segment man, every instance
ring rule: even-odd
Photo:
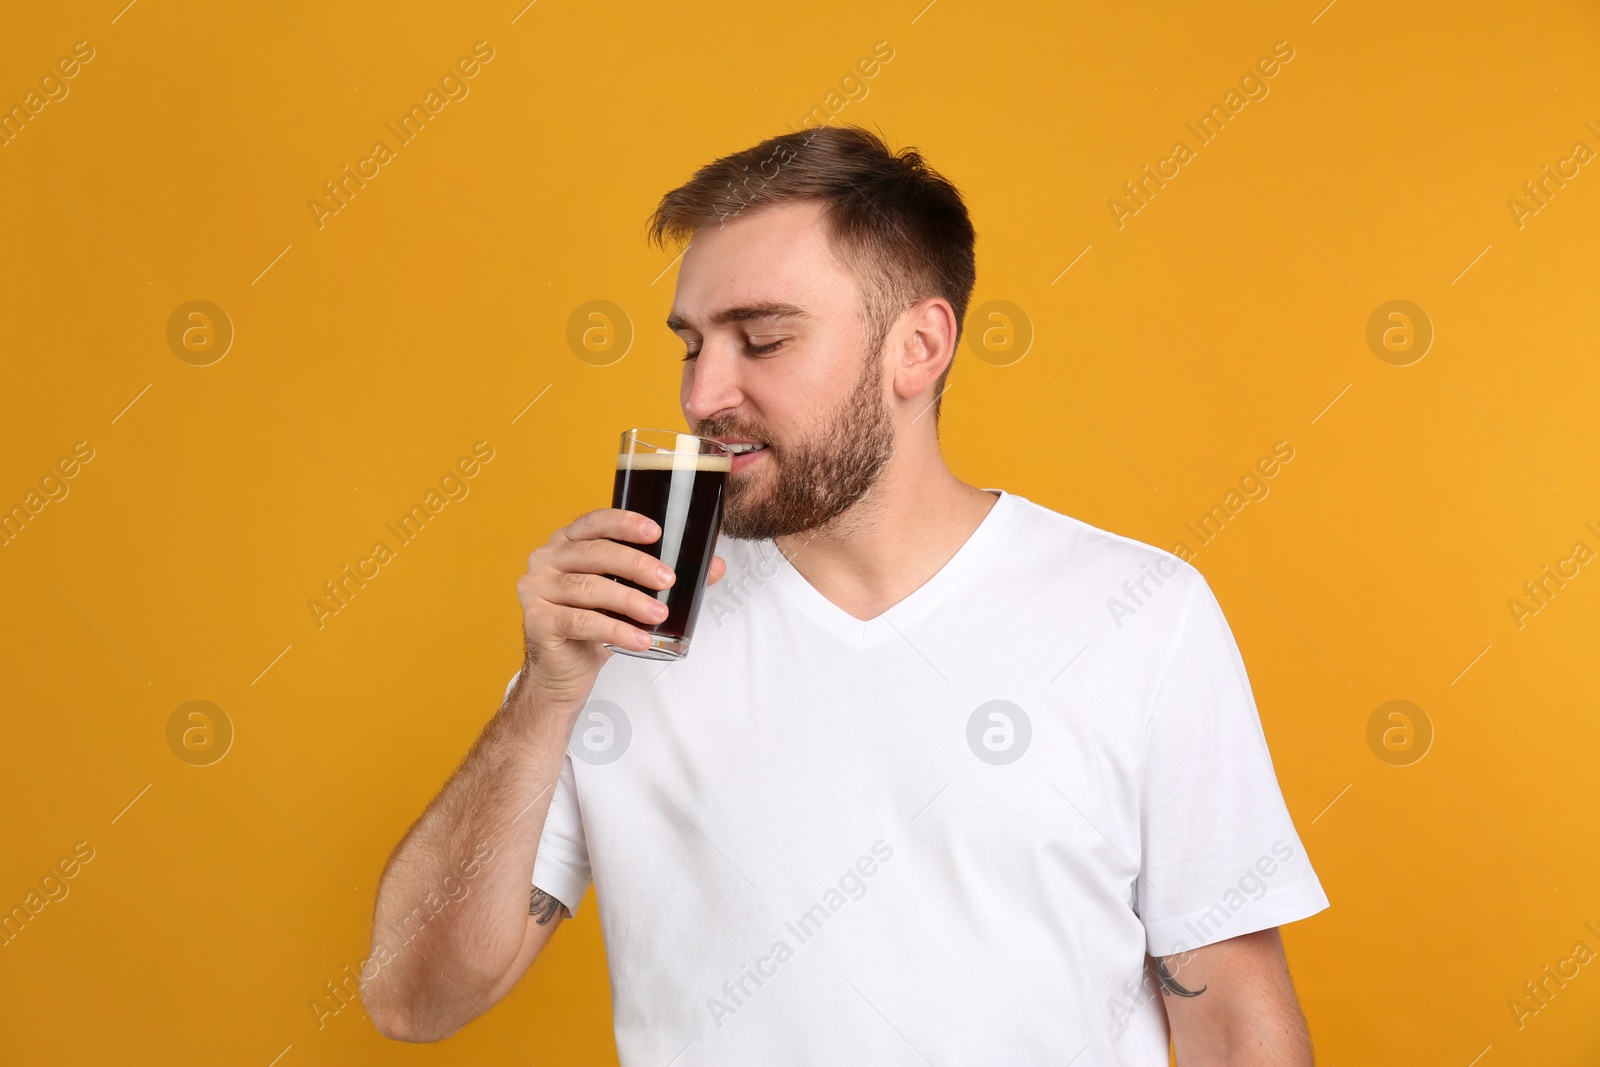
[[[1184,1067],[1313,1063],[1276,927],[1328,906],[1283,802],[1240,655],[1216,600],[1198,571],[1168,553],[1088,525],[1004,490],[971,487],[948,470],[937,445],[937,411],[975,279],[974,232],[959,193],[910,149],[895,155],[866,130],[826,127],[778,137],[709,165],[663,199],[651,224],[657,242],[688,239],[669,325],[686,346],[680,402],[695,433],[762,447],[733,461],[718,552],[691,656],[670,665],[611,653],[600,642],[643,649],[643,631],[598,609],[656,623],[655,600],[605,576],[666,588],[642,545],[659,535],[641,516],[604,507],[581,516],[534,552],[521,581],[528,658],[472,752],[397,849],[382,880],[363,996],[381,1031],[413,1042],[443,1039],[501,999],[594,883],[611,977],[616,1042],[623,1067],[771,1064],[1165,1064],[1170,1036]],[[493,850],[466,894],[418,923],[418,902],[476,848]]]

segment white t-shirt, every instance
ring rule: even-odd
[[[618,655],[607,662],[574,729],[531,879],[574,912],[593,880],[610,971],[616,1043],[623,1067],[871,1063],[923,1067],[929,1062],[1165,1067],[1169,1029],[1157,985],[1144,960],[1305,918],[1329,906],[1282,799],[1239,649],[1201,573],[1172,555],[995,489],[998,500],[970,538],[932,579],[875,619],[861,622],[826,600],[768,541],[718,540],[728,574],[707,591],[688,658],[671,664]]]

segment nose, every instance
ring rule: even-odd
[[[739,355],[727,344],[708,338],[702,344],[697,360],[685,362],[680,397],[685,416],[693,423],[698,424],[716,415],[736,409],[743,398],[739,383]]]

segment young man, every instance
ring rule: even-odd
[[[1198,571],[1166,552],[1096,528],[1006,491],[966,485],[945,466],[936,434],[939,403],[975,279],[974,232],[959,193],[909,149],[895,155],[866,130],[827,127],[781,136],[706,166],[662,200],[652,221],[658,243],[689,239],[668,324],[686,346],[680,403],[695,433],[762,446],[733,461],[718,552],[690,657],[670,665],[611,653],[600,642],[644,648],[643,631],[599,612],[604,607],[652,624],[656,601],[605,576],[665,589],[671,580],[636,546],[659,535],[640,515],[604,508],[582,515],[534,552],[520,582],[528,658],[472,752],[397,849],[383,877],[363,995],[379,1030],[400,1040],[438,1041],[500,1000],[594,883],[610,971],[617,1047],[623,1067],[774,1063],[1165,1065],[1169,1032],[1184,1067],[1312,1064],[1309,1042],[1276,928],[1329,906],[1283,802],[1241,657],[1217,601]],[[419,904],[462,858],[492,848],[469,892],[418,923]]]

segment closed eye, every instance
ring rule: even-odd
[[[766,355],[774,352],[787,342],[787,338],[763,345],[746,344],[746,355]],[[698,350],[688,350],[682,360],[686,362],[696,360],[699,354]]]

